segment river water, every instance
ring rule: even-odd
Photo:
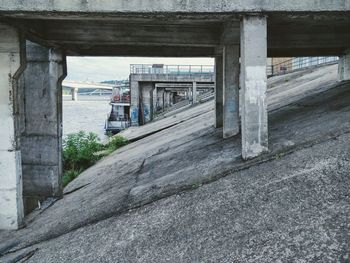
[[[110,96],[94,96],[80,95],[78,97],[78,101],[72,101],[70,96],[63,96],[63,137],[70,133],[74,133],[80,131],[93,132],[97,134],[101,140],[105,140],[107,138],[104,132],[104,126],[107,115],[110,111],[111,107],[109,104]]]

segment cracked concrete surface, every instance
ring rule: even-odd
[[[222,139],[222,130],[214,128],[212,102],[195,107],[186,112],[192,119],[180,114],[136,129],[137,137],[173,122],[177,123],[141,139],[119,150],[86,171],[65,189],[66,195],[38,216],[23,229],[12,232],[0,232],[0,262],[5,262],[21,255],[28,256],[27,262],[239,262],[278,262],[305,261],[346,262],[349,258],[350,209],[349,205],[350,131],[350,82],[336,83],[336,66],[328,66],[296,76],[287,81],[283,81],[269,90],[269,111],[270,153],[249,162],[242,161],[240,157],[240,138]]]

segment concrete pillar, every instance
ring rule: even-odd
[[[157,97],[158,103],[158,107],[163,109],[164,105],[164,89],[162,88],[157,88],[157,93],[158,99]]]
[[[174,95],[175,93],[174,92],[170,92],[170,105],[171,107],[174,103]]]
[[[25,213],[31,212],[37,206],[38,201],[42,201],[49,197],[62,197],[62,185],[61,181],[62,173],[62,82],[66,75],[66,59],[64,54],[60,51],[56,49],[49,49],[27,41],[27,66],[21,78],[21,87],[22,91],[25,96],[25,100],[21,108],[21,144],[23,179],[23,194]]]
[[[78,101],[78,89],[76,88],[72,88],[71,93],[72,91],[72,101]]]
[[[218,56],[216,57],[215,58],[215,122],[214,124],[216,128],[219,128],[223,126],[223,58],[222,56]]]
[[[266,94],[267,90],[267,76],[266,72],[267,54],[267,21],[266,17],[260,16],[244,16],[241,22],[241,87],[242,91],[241,98],[242,144],[242,157],[245,159],[253,158],[268,150],[268,130]]]
[[[196,104],[197,102],[197,83],[195,82],[193,82],[192,89],[192,104]]]
[[[153,105],[152,101],[153,99],[153,95],[152,93],[153,87],[152,83],[143,83],[142,85],[141,83],[142,102],[142,109],[141,107],[142,113],[141,111],[142,117],[142,124],[145,124],[153,120]]]
[[[223,51],[223,110],[223,138],[229,138],[238,134],[240,129],[239,106],[239,46],[235,45],[225,45]]]
[[[164,105],[165,109],[167,107],[169,107],[170,103],[170,98],[169,94],[170,92],[165,90],[164,95]]]
[[[345,81],[350,80],[350,50],[345,53],[344,55],[339,57],[338,72],[338,77],[339,81]]]
[[[21,158],[19,134],[18,97],[18,79],[24,68],[25,62],[25,49],[24,42],[20,36],[20,33],[15,29],[6,25],[0,24],[0,98],[0,145],[0,229],[5,229],[9,230],[19,228],[22,223],[23,215],[22,188],[22,179]]]
[[[130,83],[131,104],[130,109],[130,113],[131,125],[133,126],[137,126],[141,124],[140,108],[141,102],[141,97],[139,83],[138,81],[134,79],[134,75],[130,75],[129,83]]]
[[[157,112],[158,102],[158,93],[157,95],[158,91],[157,87],[156,85],[153,89],[153,113],[156,113]]]

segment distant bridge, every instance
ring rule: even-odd
[[[64,80],[62,84],[62,86],[77,89],[81,88],[88,89],[103,89],[112,90],[114,86],[115,87],[119,85],[116,85],[108,84],[89,82],[85,82],[73,81]]]
[[[77,101],[78,89],[82,89],[86,90],[87,89],[91,89],[91,92],[81,92],[78,94],[82,95],[86,95],[101,94],[99,95],[106,94],[104,93],[110,94],[114,87],[126,87],[126,85],[109,84],[101,83],[90,82],[72,81],[64,80],[62,84],[63,87],[67,88],[71,88],[72,92],[72,100]]]

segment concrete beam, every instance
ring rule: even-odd
[[[350,1],[338,0],[329,1],[309,0],[297,0],[293,1],[277,0],[272,1],[268,0],[255,1],[253,0],[227,1],[209,1],[205,0],[189,1],[182,1],[166,0],[158,1],[155,6],[154,0],[142,0],[116,1],[110,0],[90,1],[72,0],[68,1],[56,0],[49,1],[45,0],[28,1],[18,0],[1,0],[0,13],[9,13],[15,15],[16,13],[24,15],[42,13],[50,13],[50,16],[56,16],[69,17],[69,14],[73,18],[80,14],[88,14],[101,16],[116,13],[141,13],[145,14],[160,13],[189,13],[234,12],[247,13],[287,11],[294,12],[313,12],[350,11]]]
[[[260,16],[246,16],[242,18],[241,29],[241,88],[242,90],[241,99],[242,145],[242,157],[245,159],[253,158],[268,150],[268,138],[267,105],[266,101],[267,83],[266,69],[267,57],[267,21],[266,17]]]
[[[23,119],[23,125],[21,128],[21,145],[23,172],[23,191],[24,205],[26,213],[32,211],[36,206],[38,202],[50,197],[61,197],[63,188],[61,183],[62,175],[62,82],[66,74],[66,62],[64,54],[60,51],[55,49],[50,49],[27,41],[27,67],[21,79],[21,84],[25,98],[21,119]]]
[[[17,229],[21,226],[23,218],[22,185],[22,179],[21,156],[19,139],[18,90],[18,80],[20,75],[24,69],[25,61],[25,49],[24,42],[21,38],[19,32],[15,29],[6,25],[0,24],[0,119],[0,201],[0,229]]]
[[[222,56],[219,56],[215,57],[215,108],[215,124],[214,124],[216,128],[219,128],[223,126],[223,58]]]
[[[338,77],[339,81],[346,81],[350,80],[350,49],[347,53],[341,56],[340,56],[339,60],[338,69]]]
[[[239,46],[235,45],[224,45],[223,56],[223,138],[229,138],[238,134],[240,125],[239,112]]]
[[[134,45],[155,46],[171,46],[202,47],[213,47],[219,44],[219,37],[220,31],[217,30],[217,24],[195,25],[157,24],[145,24],[125,22],[116,22],[112,20],[102,24],[92,20],[65,20],[65,23],[59,20],[50,20],[44,25],[46,34],[41,36],[42,39],[48,39],[52,42],[61,43],[67,46],[71,44],[79,44],[94,43],[94,45],[114,45],[117,43],[121,46],[126,45],[130,46]],[[39,21],[32,21],[32,25],[38,38],[43,26]],[[237,21],[235,26],[239,29],[239,21]],[[101,35],[106,37],[101,38]]]

